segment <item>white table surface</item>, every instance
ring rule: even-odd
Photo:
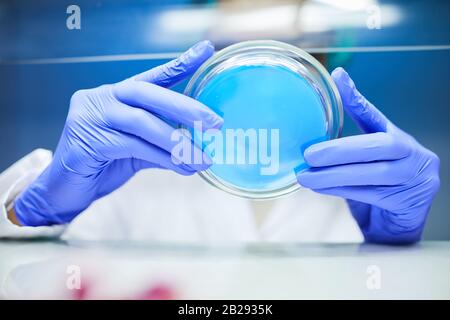
[[[0,293],[2,298],[81,298],[85,299],[106,298],[133,298],[150,297],[190,299],[297,299],[324,298],[339,299],[355,298],[360,299],[430,298],[450,299],[450,242],[423,242],[413,246],[401,247],[349,244],[258,244],[242,247],[212,247],[174,246],[146,243],[110,243],[43,241],[2,241],[0,243]],[[73,276],[79,276],[82,289],[74,288]]]

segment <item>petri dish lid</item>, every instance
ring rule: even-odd
[[[201,135],[201,146],[213,159],[213,164],[208,170],[199,172],[200,176],[212,185],[231,194],[250,199],[273,199],[293,192],[301,188],[296,179],[296,173],[308,167],[303,158],[303,151],[311,144],[336,138],[340,135],[343,124],[342,102],[334,82],[324,67],[311,55],[297,47],[277,41],[263,40],[241,42],[230,46],[218,52],[203,64],[192,77],[185,90],[185,94],[202,102],[225,119],[221,132],[222,144],[218,144],[223,150],[217,153],[217,143],[214,152],[204,140],[202,132],[189,129],[196,142]],[[244,155],[239,161],[239,151]],[[216,142],[218,136],[209,139]]]

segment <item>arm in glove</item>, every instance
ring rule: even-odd
[[[160,168],[172,170],[183,175],[190,175],[209,166],[211,160],[204,155],[204,161],[198,164],[187,164],[181,161],[172,161],[171,151],[176,143],[170,138],[174,129],[160,117],[192,127],[194,121],[201,121],[204,129],[217,128],[221,126],[223,120],[203,104],[186,96],[166,89],[180,80],[190,75],[207,59],[213,54],[214,49],[210,42],[204,41],[193,47],[177,59],[166,64],[112,85],[104,85],[94,89],[77,91],[72,97],[68,116],[52,162],[38,178],[15,200],[15,210],[18,221],[23,225],[30,226],[61,224],[69,222],[94,201],[118,188],[138,171],[145,168]],[[191,148],[198,148],[192,143]]]
[[[338,87],[346,112],[365,134],[341,138],[312,145],[304,153],[305,159],[311,168],[298,174],[298,180],[300,184],[320,193],[342,197],[348,200],[349,206],[365,237],[366,241],[382,243],[414,243],[420,239],[432,201],[439,188],[439,159],[435,154],[418,143],[415,139],[398,128],[360,94],[346,72],[341,67],[332,72],[332,77]]]

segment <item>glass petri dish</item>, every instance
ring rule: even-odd
[[[193,139],[213,159],[213,165],[207,170],[198,173],[210,184],[231,194],[250,199],[273,199],[293,192],[301,188],[296,179],[297,172],[309,168],[303,157],[303,151],[309,146],[315,143],[336,138],[340,135],[343,124],[342,102],[334,83],[325,68],[313,57],[297,47],[282,42],[265,40],[243,42],[232,45],[218,52],[201,66],[189,81],[184,93],[208,106],[224,119],[224,123],[219,132],[205,132],[188,128]]]

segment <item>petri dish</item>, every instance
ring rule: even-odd
[[[242,42],[230,46],[218,52],[203,64],[192,77],[185,90],[185,94],[200,101],[220,115],[225,120],[222,129],[211,132],[188,128],[192,138],[213,160],[212,166],[206,170],[199,173],[208,183],[231,194],[250,199],[273,199],[293,192],[301,188],[296,179],[297,172],[309,168],[303,157],[304,149],[315,143],[336,138],[340,135],[343,124],[342,102],[336,87],[328,72],[314,57],[297,47],[277,41],[264,40]]]

